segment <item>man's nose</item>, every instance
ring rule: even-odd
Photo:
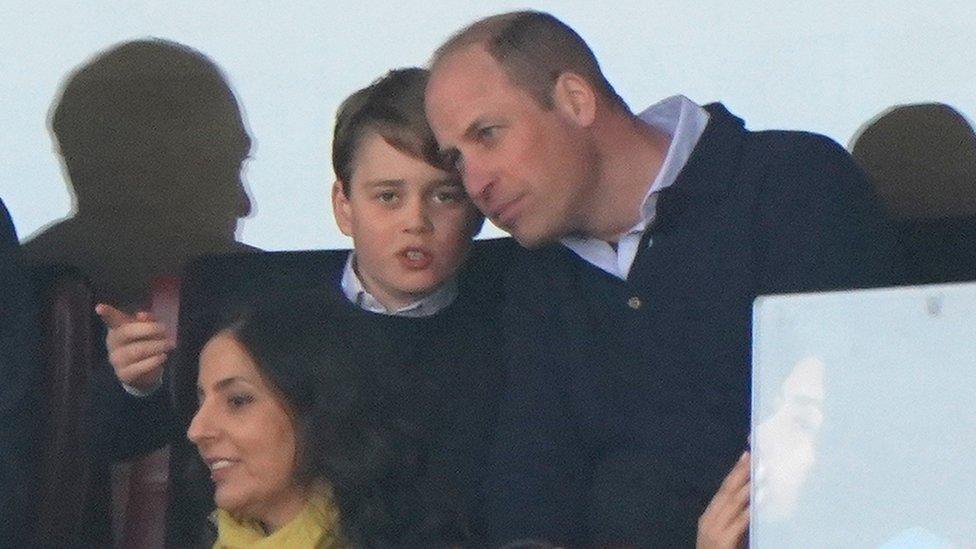
[[[484,212],[490,199],[490,195],[493,185],[494,177],[489,169],[479,162],[472,161],[465,164],[462,178],[467,192],[472,201]]]

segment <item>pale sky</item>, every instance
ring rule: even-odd
[[[931,2],[742,0],[737,2],[671,0],[496,2],[431,0],[427,2],[318,1],[260,2],[255,1],[163,2],[90,0],[86,2],[6,0],[0,35],[0,167],[0,195],[10,210],[22,239],[71,212],[73,206],[47,127],[47,116],[63,76],[97,52],[119,41],[150,36],[172,39],[200,50],[224,70],[241,103],[256,146],[245,176],[256,211],[238,227],[241,240],[268,250],[346,247],[351,243],[337,232],[328,202],[333,176],[329,159],[333,117],[340,100],[393,67],[424,64],[432,50],[452,32],[477,17],[527,7],[549,11],[573,26],[590,44],[618,92],[636,111],[677,92],[703,104],[720,99],[752,129],[779,128],[802,129],[823,133],[846,145],[862,124],[895,104],[936,101],[951,104],[972,120],[976,114],[976,1],[936,0]]]

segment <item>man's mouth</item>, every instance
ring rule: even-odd
[[[518,213],[518,206],[522,196],[520,195],[502,204],[496,208],[489,214],[489,218],[498,225],[503,228],[512,226],[516,221]]]

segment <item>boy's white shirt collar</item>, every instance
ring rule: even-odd
[[[354,269],[354,252],[350,252],[346,262],[341,280],[341,288],[343,293],[348,300],[362,309],[370,312],[395,316],[414,317],[426,317],[436,314],[453,303],[457,296],[458,291],[456,278],[452,278],[426,297],[400,308],[393,310],[388,309],[366,290]]]

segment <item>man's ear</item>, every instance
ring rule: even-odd
[[[344,190],[342,181],[336,180],[333,185],[332,192],[332,203],[335,220],[341,232],[348,237],[354,237],[352,220],[353,216],[351,205]]]
[[[557,79],[553,89],[553,98],[555,107],[581,127],[588,127],[593,123],[596,113],[596,94],[590,83],[578,74],[571,72],[563,72]]]

